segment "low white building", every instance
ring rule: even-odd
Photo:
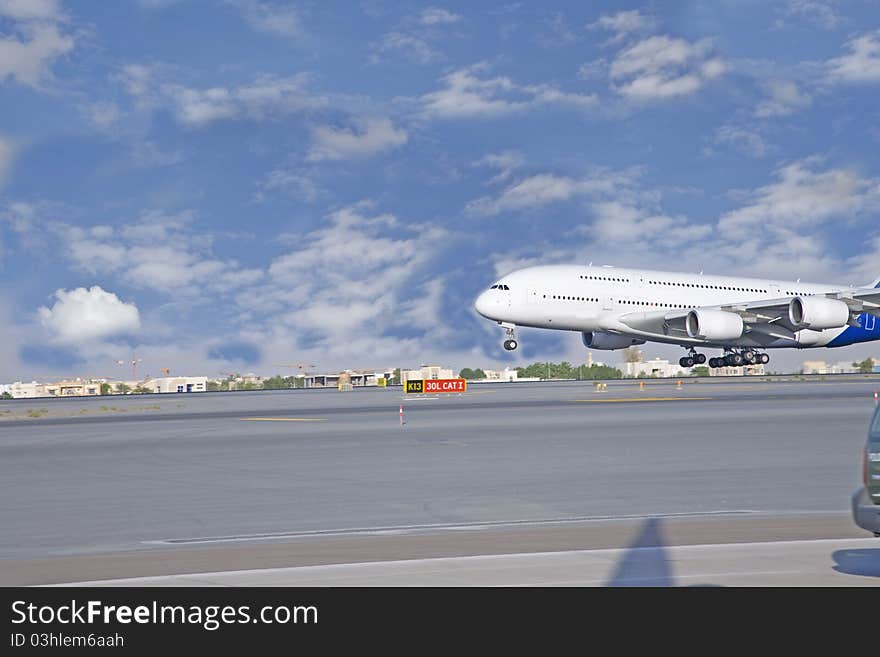
[[[156,393],[176,393],[205,392],[207,389],[207,376],[169,376],[171,377],[154,378],[148,379],[140,383],[142,387]]]
[[[469,382],[498,382],[500,381],[513,382],[518,380],[518,373],[516,369],[507,367],[503,370],[484,370],[485,378],[472,380]]]
[[[420,369],[410,370],[402,370],[400,375],[402,384],[409,380],[425,380],[448,379],[457,378],[456,374],[451,370],[435,365],[422,365]]]
[[[9,391],[13,398],[19,399],[26,398],[34,398],[46,396],[44,385],[35,381],[30,382],[16,382],[9,384]]]
[[[765,376],[765,368],[763,364],[754,364],[737,367],[709,368],[709,376],[721,376],[725,377],[734,376]]]
[[[653,378],[665,378],[677,376],[678,374],[686,375],[690,373],[690,368],[683,368],[677,363],[672,363],[665,359],[655,358],[650,360],[641,362],[628,362],[624,364],[624,376],[630,378],[648,377]]]
[[[802,370],[804,374],[848,374],[860,372],[858,368],[853,366],[851,362],[843,362],[835,364],[829,364],[824,361],[805,361],[802,365]]]

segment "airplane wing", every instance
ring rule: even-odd
[[[792,324],[789,318],[789,307],[794,296],[775,299],[695,307],[710,310],[721,310],[737,314],[742,318],[746,333],[761,333],[769,338],[790,339],[799,328]],[[700,342],[689,338],[685,324],[689,310],[678,309],[671,311],[650,311],[627,313],[619,318],[622,323],[637,331],[667,337],[679,337],[687,341]],[[849,307],[852,318],[849,325],[857,325],[856,315],[864,313],[880,316],[880,288],[853,288],[823,295],[826,297],[842,301]]]

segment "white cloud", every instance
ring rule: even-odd
[[[785,15],[803,18],[819,26],[830,30],[839,26],[842,21],[836,9],[833,5],[834,3],[821,0],[788,0],[787,4],[784,10]]]
[[[375,48],[376,53],[372,56],[371,60],[374,64],[380,60],[379,54],[394,52],[399,52],[408,60],[413,60],[421,64],[427,64],[442,57],[441,53],[432,47],[424,37],[416,34],[400,31],[392,31],[384,35],[379,43]]]
[[[5,16],[17,20],[23,20],[27,21],[34,20],[52,21],[61,20],[62,14],[58,0],[0,0],[0,16]]]
[[[404,130],[395,128],[390,119],[382,117],[355,120],[358,130],[338,129],[328,126],[319,126],[312,130],[313,144],[307,159],[314,161],[364,158],[405,144],[408,137]]]
[[[613,32],[614,36],[608,42],[615,43],[621,41],[630,34],[650,30],[655,26],[655,19],[637,10],[628,10],[609,15],[603,15],[595,22],[588,25],[587,29],[594,30],[599,29]]]
[[[3,185],[9,172],[10,171],[15,153],[12,143],[10,141],[0,137],[0,186]]]
[[[767,152],[768,148],[760,134],[742,127],[730,125],[726,125],[718,128],[714,136],[713,140],[715,144],[731,146],[737,150],[750,156],[758,158],[763,157]]]
[[[300,15],[296,8],[286,4],[282,5],[277,3],[263,2],[256,0],[227,0],[233,5],[239,8],[247,23],[254,29],[258,31],[279,36],[298,38],[303,36],[303,30]]]
[[[632,100],[645,101],[666,99],[690,94],[696,91],[707,81],[721,76],[727,69],[726,63],[718,57],[711,56],[711,42],[706,39],[691,43],[685,40],[666,36],[653,36],[628,47],[619,53],[611,64],[609,74],[616,92]]]
[[[57,223],[51,226],[64,240],[67,254],[77,268],[92,274],[115,275],[135,287],[151,289],[180,297],[194,298],[207,293],[222,294],[233,293],[244,285],[251,284],[263,276],[261,271],[243,268],[234,260],[222,260],[212,256],[212,235],[196,233],[191,226],[194,220],[194,213],[186,212],[170,216],[150,211],[119,230],[105,226],[89,229]]]
[[[515,151],[504,151],[488,154],[473,164],[488,167],[498,170],[498,174],[489,181],[491,184],[502,182],[510,177],[516,169],[522,166],[525,161],[522,155]]]
[[[116,78],[137,101],[146,109],[164,105],[169,106],[180,123],[197,127],[224,120],[246,119],[251,120],[262,120],[311,111],[327,105],[327,99],[310,93],[306,89],[308,74],[298,74],[283,78],[263,74],[250,83],[237,86],[218,86],[206,88],[194,88],[179,84],[159,82],[156,67],[140,65],[126,65]]]
[[[627,243],[640,247],[648,245],[651,250],[660,248],[678,249],[685,245],[700,241],[710,236],[713,231],[712,226],[695,224],[684,217],[675,217],[659,213],[652,213],[644,208],[614,200],[610,200],[592,204],[594,219],[591,225],[582,226],[582,232],[589,234],[595,243]]]
[[[269,173],[266,179],[260,184],[255,197],[256,201],[264,201],[274,192],[281,191],[294,198],[301,198],[308,202],[314,202],[322,191],[309,175],[303,172],[289,169],[276,169]]]
[[[538,174],[527,177],[507,187],[496,197],[488,196],[477,199],[468,203],[465,209],[469,215],[492,216],[505,212],[529,210],[550,204],[564,202],[580,197],[600,197],[615,193],[623,195],[631,193],[634,176],[633,172],[609,172],[599,170],[589,177],[579,179],[553,174]]]
[[[772,225],[794,229],[810,226],[831,219],[852,220],[867,210],[876,211],[880,208],[880,181],[861,177],[856,171],[840,168],[817,171],[820,161],[814,157],[784,165],[776,171],[777,181],[749,192],[749,203],[743,207],[725,214],[719,219],[719,229],[731,235]]]
[[[438,118],[492,118],[544,105],[570,106],[579,109],[593,109],[598,103],[596,96],[564,92],[549,84],[521,85],[506,77],[483,79],[477,75],[486,69],[486,64],[478,64],[443,76],[444,88],[421,96],[424,114]]]
[[[74,48],[74,41],[72,37],[61,34],[55,25],[39,23],[23,28],[23,40],[11,36],[0,38],[0,83],[9,77],[22,84],[37,88],[41,87],[50,76],[50,69],[54,61]]]
[[[455,23],[461,20],[461,16],[458,15],[441,8],[429,7],[422,12],[419,19],[419,23],[426,25],[448,24]]]
[[[848,41],[847,46],[851,52],[847,55],[828,61],[828,77],[831,82],[860,83],[880,82],[880,32],[874,32],[859,36]]]
[[[798,110],[808,107],[813,100],[810,95],[801,91],[795,82],[786,80],[770,80],[766,84],[769,97],[759,104],[755,112],[756,116],[763,118],[777,116],[786,116]]]
[[[37,311],[43,326],[50,331],[57,342],[68,344],[93,341],[117,335],[136,332],[140,327],[140,316],[136,304],[122,302],[114,293],[108,292],[96,285],[88,289],[82,287],[71,290],[58,289],[55,293],[56,300],[52,308],[42,307]]]

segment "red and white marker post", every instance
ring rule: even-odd
[[[401,427],[405,424],[403,407],[401,403],[400,405],[399,412],[400,425]]]

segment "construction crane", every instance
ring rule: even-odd
[[[119,365],[123,365],[130,364],[132,368],[132,381],[137,381],[136,371],[136,367],[138,363],[143,362],[143,359],[138,357],[132,357],[131,361],[119,360],[115,361]]]

